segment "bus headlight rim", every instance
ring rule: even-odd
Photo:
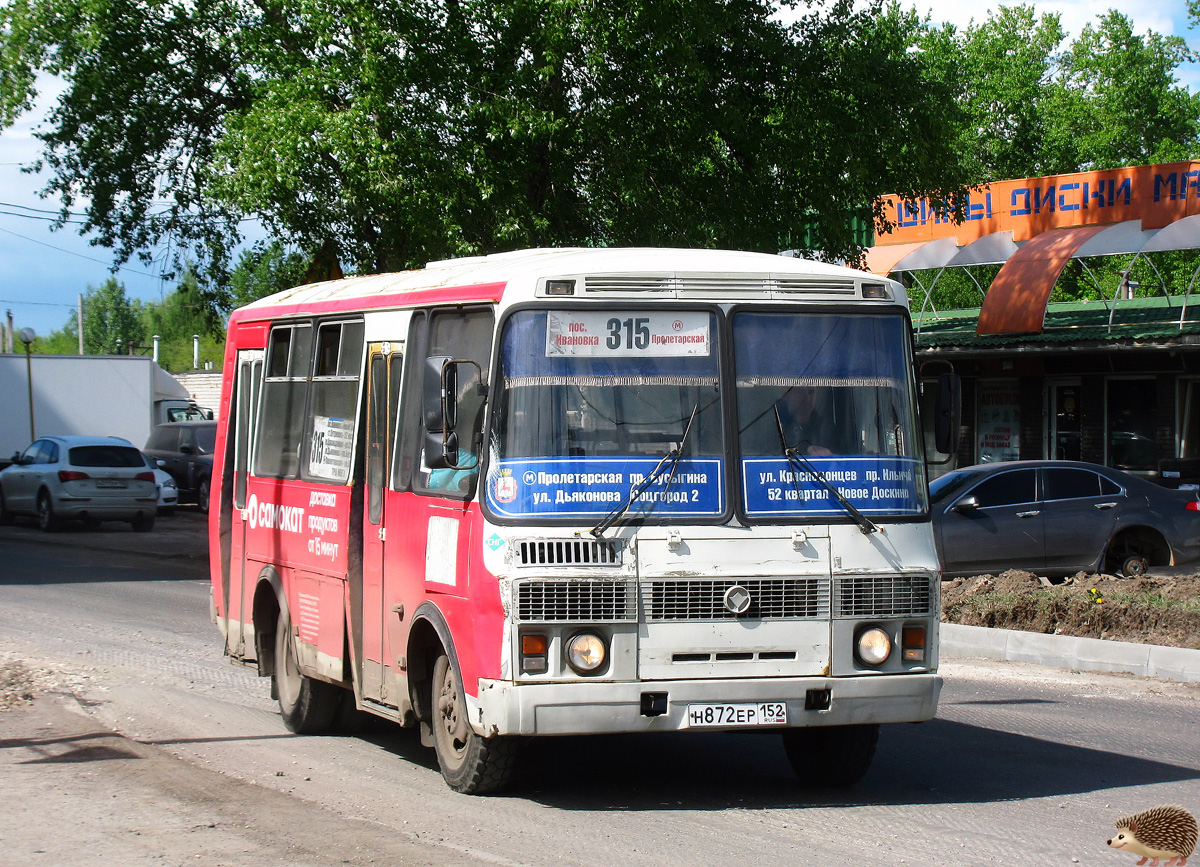
[[[867,666],[876,667],[883,665],[888,659],[892,652],[892,638],[881,626],[865,626],[857,633],[855,641],[855,652],[860,662]]]
[[[565,644],[565,658],[570,668],[580,675],[593,675],[603,669],[607,661],[607,644],[603,637],[594,631],[585,630],[574,633]]]

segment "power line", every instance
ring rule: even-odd
[[[86,255],[37,240],[2,227],[0,227],[0,231],[5,233],[57,251],[78,257],[107,267],[111,267],[109,263]],[[125,271],[131,273],[151,277],[155,279],[162,279],[162,275],[158,275],[122,266],[117,266],[117,270]]]

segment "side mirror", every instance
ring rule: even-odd
[[[469,379],[463,378],[464,388],[471,384],[483,395],[482,372],[478,364],[471,359],[456,359],[446,356],[430,356],[426,360],[423,388],[423,413],[425,430],[425,462],[431,468],[470,469],[478,464],[478,456],[471,456],[471,464],[459,465],[459,440],[456,432],[458,405],[461,398],[459,366],[469,366],[475,369]]]
[[[21,452],[17,451],[12,454],[11,463],[15,465],[20,465],[21,459]]]
[[[945,373],[938,377],[934,425],[935,445],[938,452],[952,457],[958,452],[961,426],[961,379],[957,374]]]
[[[186,455],[190,455],[194,452],[192,446],[188,445],[182,445],[178,448],[180,453]]]
[[[424,427],[429,433],[437,433],[453,429],[456,425],[457,402],[454,398],[457,393],[457,369],[450,356],[432,356],[427,358],[423,386]]]
[[[952,507],[954,511],[965,514],[974,511],[979,507],[979,503],[977,499],[973,494],[959,499]]]

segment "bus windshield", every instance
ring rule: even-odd
[[[725,447],[722,417],[717,317],[709,311],[637,311],[521,311],[508,319],[501,350],[499,407],[488,493],[489,506],[499,516],[599,517],[613,509],[673,451],[680,452],[676,464],[642,492],[631,511],[694,517],[722,515],[725,510],[723,474]]]
[[[848,503],[864,514],[913,515],[925,511],[925,483],[921,436],[911,395],[907,332],[903,318],[895,314],[847,314],[800,312],[740,312],[733,316],[733,341],[742,504],[747,516],[770,518],[846,514]],[[840,499],[829,490],[831,484],[841,495]]]
[[[499,518],[554,518],[586,520],[611,516],[614,509],[638,519],[714,519],[726,514],[726,477],[732,472],[742,512],[749,518],[847,517],[847,507],[872,515],[912,515],[925,511],[921,441],[910,393],[911,373],[905,319],[897,314],[834,314],[803,311],[737,312],[732,315],[732,378],[722,367],[720,316],[709,309],[521,310],[508,318],[503,332],[486,498],[490,510]],[[733,414],[736,424],[725,425],[723,406]],[[658,477],[639,490],[638,485],[658,470]]]

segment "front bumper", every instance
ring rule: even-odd
[[[469,698],[471,724],[481,735],[563,735],[686,730],[688,704],[786,702],[790,726],[823,726],[925,721],[934,718],[943,678],[934,673],[833,678],[827,677],[635,682],[596,682],[518,684],[495,680],[480,680],[478,699]],[[641,714],[643,693],[666,693],[667,712],[656,717]],[[806,695],[809,690],[830,690],[830,702],[827,710],[805,710]],[[753,730],[769,730],[764,725]]]

